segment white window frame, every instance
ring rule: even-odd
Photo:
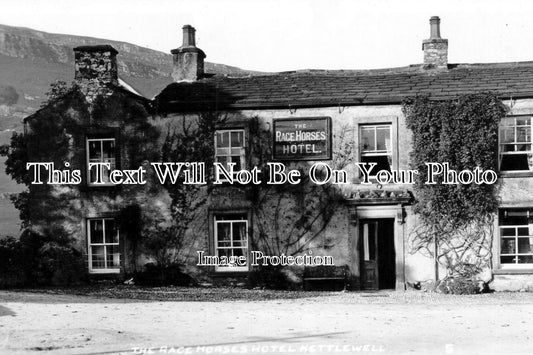
[[[91,181],[91,173],[89,167],[89,163],[103,163],[110,162],[110,171],[116,169],[116,145],[117,143],[115,138],[86,138],[86,148],[87,170],[87,182],[89,186],[113,186],[113,184],[109,181],[99,184],[95,183]],[[110,141],[114,142],[114,158],[103,159],[103,141]],[[102,158],[98,160],[94,159],[93,158],[91,162],[90,155],[89,146],[91,142],[100,142],[101,157]],[[92,168],[95,169],[96,167]],[[104,170],[105,173],[105,167]]]
[[[498,129],[498,168],[501,172],[510,173],[533,172],[533,167],[527,170],[502,170],[501,167],[504,154],[505,155],[520,155],[527,154],[529,159],[533,159],[533,116],[505,116],[500,122]],[[514,127],[514,142],[503,142],[502,137],[502,127],[504,127],[503,122],[505,120],[510,120],[514,120],[514,124],[510,127]],[[517,141],[517,127],[530,127],[530,142],[523,142]],[[528,144],[530,145],[530,150],[520,151],[511,151],[503,152],[502,145],[514,145],[516,146],[521,144],[525,145]],[[529,117],[530,121],[529,125],[518,126],[515,121],[518,119],[523,119]]]
[[[244,129],[219,129],[215,131],[214,141],[215,145],[215,162],[218,162],[218,157],[226,157],[226,161],[228,157],[240,157],[240,161],[241,169],[246,169],[245,158],[245,151],[246,133]],[[228,149],[229,154],[218,154],[218,143],[217,139],[218,135],[223,133],[228,133],[229,137],[229,148],[221,148],[224,149]],[[231,141],[231,133],[236,132],[242,133],[242,147],[234,147],[236,148],[240,148],[240,152],[237,154],[231,154],[231,148],[232,150]],[[222,174],[219,178],[220,181],[227,181]],[[234,175],[239,171],[234,171]]]
[[[107,246],[120,246],[120,233],[118,228],[116,228],[117,238],[118,242],[114,243],[106,243],[105,234],[105,230],[106,220],[113,220],[116,224],[116,220],[113,218],[87,218],[87,230],[88,252],[88,260],[89,272],[95,274],[116,273],[120,273],[120,266],[117,268],[107,268]],[[92,251],[92,246],[104,246],[104,262],[105,268],[93,268]],[[103,238],[102,243],[92,243],[91,238],[91,229],[90,225],[91,221],[102,221],[102,225],[103,229],[102,232]],[[122,259],[122,254],[119,252],[119,258]],[[119,260],[119,264],[122,262]]]
[[[362,157],[384,156],[388,157],[390,169],[394,169],[393,164],[393,142],[392,138],[393,134],[393,123],[380,123],[378,124],[360,124],[358,127],[358,139],[360,143],[359,156],[359,161],[362,162]],[[371,151],[364,151],[362,140],[362,131],[366,129],[373,129],[374,133],[374,141],[376,145],[376,149]],[[384,127],[388,128],[389,132],[389,147],[385,150],[377,150],[377,130]],[[370,175],[370,176],[375,177],[377,171],[375,166]]]
[[[498,260],[501,269],[533,269],[533,262],[529,263],[518,263],[518,256],[533,256],[533,251],[530,250],[530,253],[518,253],[518,239],[523,239],[530,238],[530,245],[533,245],[533,222],[529,216],[533,217],[533,209],[529,208],[522,208],[524,209],[513,209],[517,211],[522,210],[526,213],[528,220],[532,222],[524,225],[508,225],[502,224],[502,221],[499,221],[498,229],[499,233]],[[515,253],[503,253],[502,251],[503,239],[513,239],[515,244]],[[515,263],[502,263],[501,256],[515,256]],[[518,228],[528,228],[528,236],[518,236]],[[504,236],[503,229],[514,229],[515,233],[514,236]],[[508,209],[503,209],[504,213]]]
[[[242,219],[222,219],[222,218],[230,215],[218,214],[213,215],[214,223],[214,242],[215,256],[220,257],[219,250],[224,249],[229,249],[231,250],[240,248],[244,249],[244,255],[246,259],[246,266],[215,266],[215,271],[220,272],[244,272],[249,270],[250,262],[249,264],[248,251],[249,237],[248,228],[249,224],[248,223],[247,214],[242,214]],[[233,223],[241,223],[245,222],[245,228],[246,238],[244,246],[236,247],[232,244],[234,243],[233,236]],[[220,247],[218,241],[218,224],[225,224],[230,223],[230,231],[231,245],[228,247]],[[231,254],[233,255],[233,251]]]

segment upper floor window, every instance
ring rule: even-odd
[[[87,140],[87,173],[89,185],[107,185],[111,184],[109,177],[111,171],[115,169],[116,165],[116,159],[115,138],[91,138]],[[110,170],[103,166],[101,176],[99,176],[100,169],[99,166],[90,166],[91,163],[109,163]]]
[[[371,172],[371,175],[375,175],[378,171],[383,170],[391,171],[392,161],[392,153],[391,124],[378,124],[376,125],[363,125],[359,126],[360,158],[360,162],[365,163],[376,163],[376,165]]]
[[[527,116],[517,116],[513,117],[506,117],[501,120],[499,132],[499,163],[500,171],[529,171],[533,170],[533,162],[532,139],[531,131],[532,123],[531,117]]]
[[[226,215],[215,215],[214,220],[214,241],[216,253],[216,256],[220,257],[225,256],[228,260],[232,258],[237,258],[243,256],[247,259],[248,247],[248,222],[246,214],[230,214]],[[248,266],[236,266],[217,266],[215,271],[244,271],[248,270]]]
[[[245,168],[245,149],[244,147],[245,133],[243,129],[235,129],[231,130],[217,130],[215,136],[215,161],[224,165],[229,172],[229,163],[236,163],[233,167],[233,171],[236,172]]]
[[[111,273],[120,272],[120,260],[121,254],[119,248],[119,233],[116,222],[113,218],[95,218],[87,220],[88,228],[88,249],[89,271],[92,273]]]

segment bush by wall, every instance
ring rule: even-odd
[[[0,239],[0,288],[24,287],[46,285],[61,286],[78,284],[84,281],[86,274],[81,253],[71,246],[61,232],[40,234],[26,229],[19,239],[8,237]]]

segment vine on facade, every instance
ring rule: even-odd
[[[403,105],[407,125],[413,132],[411,159],[412,169],[417,169],[419,173],[414,187],[416,199],[413,210],[420,216],[421,222],[412,235],[412,252],[425,251],[447,270],[446,278],[461,277],[472,278],[490,264],[493,232],[493,218],[498,206],[498,184],[442,184],[442,179],[433,185],[425,184],[427,177],[427,162],[449,163],[450,168],[459,171],[479,167],[484,170],[490,169],[496,171],[498,166],[498,127],[500,119],[506,114],[506,107],[493,93],[466,94],[453,100],[435,101],[425,97],[419,97],[407,100]]]

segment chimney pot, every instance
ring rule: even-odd
[[[447,56],[448,52],[448,40],[441,38],[440,31],[440,19],[437,15],[430,18],[430,38],[423,41],[422,47],[424,54],[424,68],[429,69],[447,69],[448,65],[448,60]]]
[[[181,47],[171,50],[173,57],[173,69],[172,76],[175,82],[193,82],[203,77],[204,73],[204,59],[206,56],[204,52],[195,45],[195,28],[189,25],[186,25],[182,27],[183,33],[183,43]]]
[[[430,19],[430,39],[440,39],[440,18],[437,16],[432,16]]]
[[[185,25],[182,29],[183,29],[183,47],[187,47],[190,46],[195,47],[195,28],[189,25]]]

